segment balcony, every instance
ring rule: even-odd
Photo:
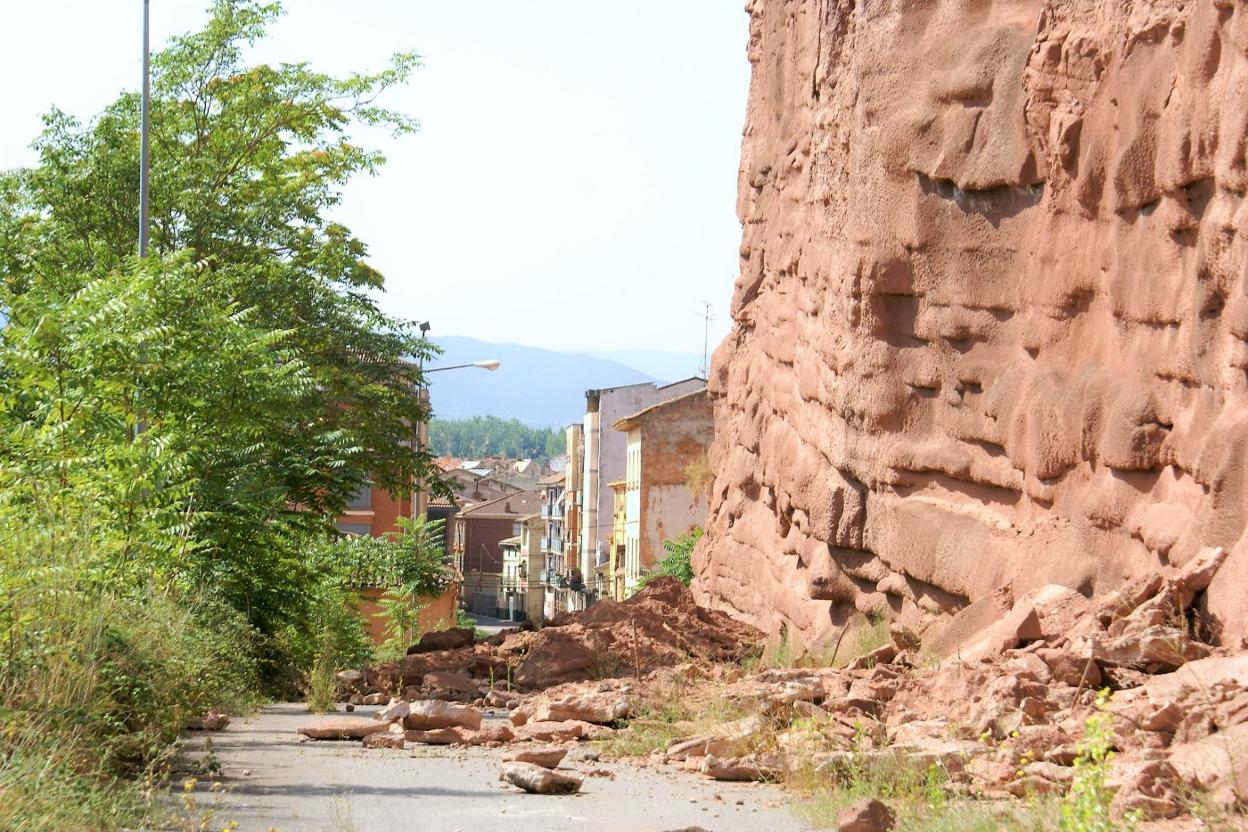
[[[562,520],[564,516],[563,511],[563,507],[559,505],[548,505],[541,506],[540,515],[544,519]]]
[[[543,551],[562,553],[565,545],[564,541],[560,538],[543,537],[541,540],[541,546]]]
[[[568,578],[564,575],[554,570],[541,570],[540,575],[541,583],[547,585],[558,588],[568,588],[569,584]]]

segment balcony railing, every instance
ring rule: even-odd
[[[561,538],[554,538],[544,537],[541,541],[541,546],[544,551],[563,553],[565,544]]]
[[[563,519],[564,515],[562,506],[558,505],[553,506],[548,504],[542,506],[540,512],[541,517],[549,519]]]

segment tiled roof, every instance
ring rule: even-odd
[[[460,517],[499,517],[503,518],[512,517],[519,519],[525,516],[529,516],[539,511],[541,505],[544,501],[544,494],[539,491],[520,491],[511,494],[464,508],[460,513]]]

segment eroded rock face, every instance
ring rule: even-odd
[[[1108,0],[902,0],[886,4],[750,0],[752,84],[740,168],[738,211],[744,228],[731,334],[716,352],[710,383],[716,411],[715,482],[707,534],[695,557],[697,598],[775,633],[782,622],[811,645],[831,636],[849,612],[886,612],[916,623],[1004,590],[1014,599],[1049,583],[1097,594],[1191,560],[1205,547],[1224,547],[1229,558],[1198,602],[1213,637],[1239,645],[1248,619],[1248,278],[1248,8],[1241,3],[1143,0],[1126,8]]]

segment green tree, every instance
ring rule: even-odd
[[[514,459],[552,457],[562,454],[564,442],[561,434],[549,428],[532,428],[514,418],[505,420],[496,416],[475,416],[464,420],[434,419],[430,425],[430,443],[433,453],[465,457],[502,456]]]
[[[12,504],[52,498],[76,500],[115,552],[115,564],[140,563],[163,579],[218,592],[267,634],[308,613],[298,590],[310,580],[305,544],[368,481],[398,492],[420,477],[439,487],[428,454],[414,446],[412,426],[428,415],[414,391],[422,379],[410,359],[434,352],[407,323],[382,314],[373,298],[383,279],[366,261],[366,245],[328,215],[351,176],[376,173],[383,158],[350,142],[350,131],[365,125],[404,134],[416,128],[412,119],[378,105],[378,98],[419,66],[415,54],[395,55],[383,71],[339,78],[315,72],[304,63],[248,66],[241,55],[280,14],[280,6],[244,0],[215,0],[205,30],[182,36],[153,58],[152,255],[136,263],[139,100],[127,92],[87,125],[55,110],[46,117],[36,167],[0,175],[0,305],[9,319],[0,339],[1,498]]]

